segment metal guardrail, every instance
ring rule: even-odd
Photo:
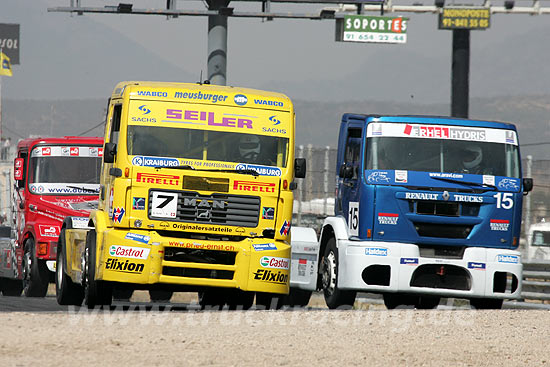
[[[523,261],[523,286],[521,294],[524,300],[529,300],[550,301],[550,262],[545,262]]]

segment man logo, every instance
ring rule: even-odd
[[[146,105],[141,105],[143,106],[139,106],[138,109],[143,112],[144,115],[146,115],[150,113],[151,111],[152,110],[148,109]]]

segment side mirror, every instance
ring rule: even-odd
[[[348,179],[353,178],[354,174],[354,170],[352,166],[347,166],[344,164],[342,164],[339,171],[339,177],[341,178]]]
[[[117,147],[115,143],[105,143],[104,153],[103,155],[103,159],[105,163],[114,163],[114,159],[116,154]]]
[[[531,178],[523,178],[523,189],[524,193],[528,193],[528,192],[532,191],[533,187],[533,179]]]
[[[14,162],[14,180],[18,181],[23,179],[23,172],[24,162],[24,158],[16,158]]]
[[[305,178],[306,174],[306,160],[303,158],[296,158],[295,161],[295,177],[298,178]]]

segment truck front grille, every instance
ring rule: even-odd
[[[229,280],[233,279],[234,271],[224,270],[199,269],[195,268],[184,268],[164,266],[162,273],[163,275],[172,276],[194,278],[216,279],[220,279]]]
[[[184,191],[178,192],[178,201],[176,218],[164,218],[151,216],[151,208],[149,208],[149,219],[197,223],[246,227],[257,227],[261,201],[260,197],[223,194],[215,193],[211,195],[202,195],[196,192]],[[152,202],[153,191],[162,191],[160,190],[151,190],[149,194],[149,202]]]
[[[411,200],[409,203],[409,210],[414,213],[424,215],[451,216],[476,216],[479,214],[480,204],[472,203],[447,202],[435,201],[423,201],[421,200],[417,201]]]
[[[236,252],[226,251],[208,250],[188,248],[166,247],[164,249],[164,260],[169,261],[195,263],[220,264],[221,265],[235,265]]]

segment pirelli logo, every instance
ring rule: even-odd
[[[170,175],[150,173],[137,173],[137,177],[136,181],[144,183],[153,184],[172,186],[179,186],[180,182],[180,177],[176,175]]]
[[[252,181],[241,181],[235,180],[233,188],[234,190],[252,192],[274,193],[276,188],[276,183],[268,183]]]

